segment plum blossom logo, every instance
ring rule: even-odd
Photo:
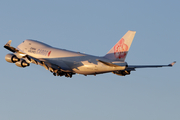
[[[120,59],[125,57],[127,53],[128,48],[127,44],[124,43],[124,39],[122,38],[114,47],[114,55],[115,57]]]

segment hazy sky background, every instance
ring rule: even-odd
[[[0,120],[180,120],[180,70],[179,68],[180,56],[179,52],[180,40],[179,36],[180,32],[180,1],[178,0],[100,0],[85,1],[83,0],[68,0],[64,1],[58,0],[2,0],[0,6],[0,34],[1,56],[0,62],[1,64],[0,87]],[[137,31],[126,60],[130,65],[149,64],[168,64],[176,60],[178,62],[171,68],[145,69],[138,69],[129,76],[123,77],[115,75],[111,73],[94,76],[75,75],[72,79],[63,77],[54,77],[50,72],[39,66],[33,64],[29,67],[25,68],[18,68],[15,64],[7,63],[4,58],[6,54],[11,53],[2,47],[8,40],[12,39],[12,46],[17,47],[24,39],[33,39],[42,41],[53,46],[86,53],[99,56],[105,55],[114,45],[128,30],[133,30]]]

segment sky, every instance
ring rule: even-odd
[[[94,120],[179,120],[180,118],[180,85],[179,64],[180,58],[179,53],[180,37],[179,39],[180,27],[180,13],[179,0],[128,0],[124,1],[118,0],[93,0],[89,1],[81,0],[28,0],[2,0],[0,6],[0,36],[1,54],[0,61],[1,65],[0,86],[0,119],[4,120]],[[131,72],[131,75],[123,77],[110,73],[93,76],[75,75],[71,78],[61,77],[55,77],[48,71],[42,67],[32,64],[26,68],[20,68],[13,64],[6,62],[4,56],[11,52],[3,48],[8,40],[12,40],[12,46],[16,47],[26,39],[32,39],[44,42],[52,46],[98,56],[104,56],[114,45],[128,30],[135,30],[136,34],[126,59],[129,65],[164,64],[168,64],[174,61],[178,62],[171,68],[163,68],[141,69]]]

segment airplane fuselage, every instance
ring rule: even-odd
[[[107,62],[111,62],[113,61],[104,58],[85,54],[62,49],[52,47],[46,44],[36,41],[29,40],[25,40],[24,42],[20,44],[17,48],[18,50],[35,58],[42,59],[43,61],[47,61],[55,64],[61,67],[64,71],[68,71],[86,75],[95,74],[93,75],[97,74],[109,72],[119,70],[124,70],[126,66],[126,63],[124,62],[119,62],[123,65],[119,67],[113,67],[105,65],[102,63],[97,61],[97,60],[101,60]]]

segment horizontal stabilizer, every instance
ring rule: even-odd
[[[116,64],[109,62],[107,62],[100,60],[97,59],[97,61],[103,63],[105,65],[112,67],[122,67],[123,65],[123,67],[127,65],[127,64],[123,62],[121,63]]]

